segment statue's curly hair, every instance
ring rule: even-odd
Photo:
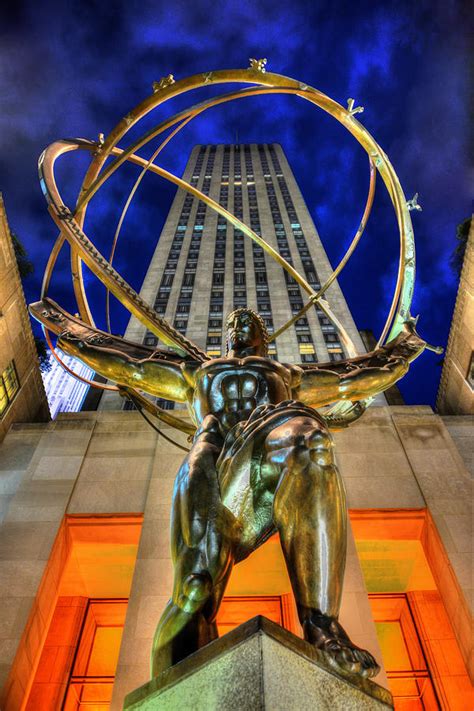
[[[265,354],[268,354],[269,336],[268,330],[262,317],[254,310],[248,307],[243,307],[234,310],[226,317],[226,330],[230,327],[231,323],[235,317],[245,313],[248,314],[260,330],[262,337]],[[228,341],[226,338],[226,354],[228,351]]]

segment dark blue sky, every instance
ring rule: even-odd
[[[43,268],[56,235],[37,181],[37,158],[44,147],[57,138],[75,136],[95,139],[100,131],[107,134],[123,115],[150,93],[152,82],[171,72],[177,78],[203,71],[247,66],[249,57],[268,57],[268,70],[294,77],[319,89],[341,102],[352,96],[366,108],[360,119],[390,157],[408,197],[419,191],[423,212],[413,214],[417,249],[417,277],[413,313],[420,313],[419,333],[431,343],[445,345],[456,292],[456,279],[448,264],[455,245],[456,226],[470,214],[468,150],[468,98],[469,91],[468,4],[460,2],[336,2],[263,0],[213,3],[207,0],[165,3],[161,1],[57,2],[4,2],[0,11],[0,180],[11,228],[23,241],[37,268],[25,287],[29,301],[38,299]],[[162,155],[161,164],[180,174],[195,142],[280,142],[286,152],[332,262],[336,263],[355,232],[364,206],[368,184],[367,160],[364,152],[336,121],[294,97],[249,99],[212,110],[193,123]],[[398,246],[396,224],[384,187],[379,179],[373,213],[361,247],[340,281],[359,328],[381,329],[393,289]],[[175,190],[156,176],[147,176],[125,223],[116,263],[125,278],[138,289]],[[99,248],[107,253],[121,209],[137,171],[127,167],[90,205],[86,227]],[[440,356],[428,353],[418,360],[400,386],[408,403],[434,403],[440,372]],[[86,166],[85,157],[69,153],[59,167],[59,185],[71,206]],[[74,311],[68,263],[62,259],[51,294]],[[103,290],[88,280],[98,325],[103,325]],[[113,331],[122,333],[128,318],[120,306],[113,307]],[[169,107],[175,111],[202,98],[195,93]]]

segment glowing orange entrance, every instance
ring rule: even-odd
[[[37,598],[37,606],[50,621],[35,677],[31,683],[26,711],[108,711],[142,525],[141,516],[67,517],[59,535]],[[417,711],[421,709],[465,709],[472,690],[456,639],[434,573],[444,563],[443,553],[427,511],[391,511],[353,511],[350,515],[360,561],[373,612],[384,662],[397,711]],[[278,539],[274,536],[252,556],[234,569],[218,618],[220,635],[256,615],[263,614],[298,635],[300,631],[290,584]],[[51,575],[60,580],[57,597],[49,596]],[[30,629],[34,624],[34,613],[29,623]]]
[[[385,668],[392,693],[396,701],[396,708],[402,711],[413,711],[418,710],[437,711],[439,706],[431,677],[406,594],[371,594],[369,597],[380,645],[382,650]]]
[[[217,617],[217,621],[219,636],[222,636],[236,627],[250,619],[258,615],[262,615],[289,630],[294,632],[294,620],[292,612],[292,603],[289,593],[285,595],[261,596],[231,596],[224,597]]]
[[[142,516],[125,516],[67,516],[58,535],[38,594],[35,614],[42,614],[51,620],[26,705],[26,711],[106,711],[109,707],[127,606],[142,527]],[[34,614],[30,624],[35,623]]]
[[[385,668],[397,711],[411,711],[443,709],[461,711],[472,708],[472,686],[446,608],[447,597],[458,599],[460,608],[462,599],[457,582],[452,574],[446,554],[429,513],[425,510],[361,510],[349,512],[358,554],[370,600]],[[448,588],[437,587],[450,575]]]
[[[81,633],[77,648],[63,708],[66,711],[107,711],[112,695],[112,691],[119,654],[128,600],[115,600],[89,600],[85,614]]]

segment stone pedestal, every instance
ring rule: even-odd
[[[124,711],[184,711],[191,709],[198,711],[314,711],[321,709],[351,711],[379,711],[393,709],[391,693],[376,684],[353,675],[341,673],[326,655],[264,617],[256,617],[200,650],[127,696],[124,705]]]

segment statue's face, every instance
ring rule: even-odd
[[[262,333],[259,325],[251,315],[252,314],[245,313],[236,314],[228,324],[227,331],[227,340],[229,350],[238,350],[251,347],[256,347],[262,344]]]

